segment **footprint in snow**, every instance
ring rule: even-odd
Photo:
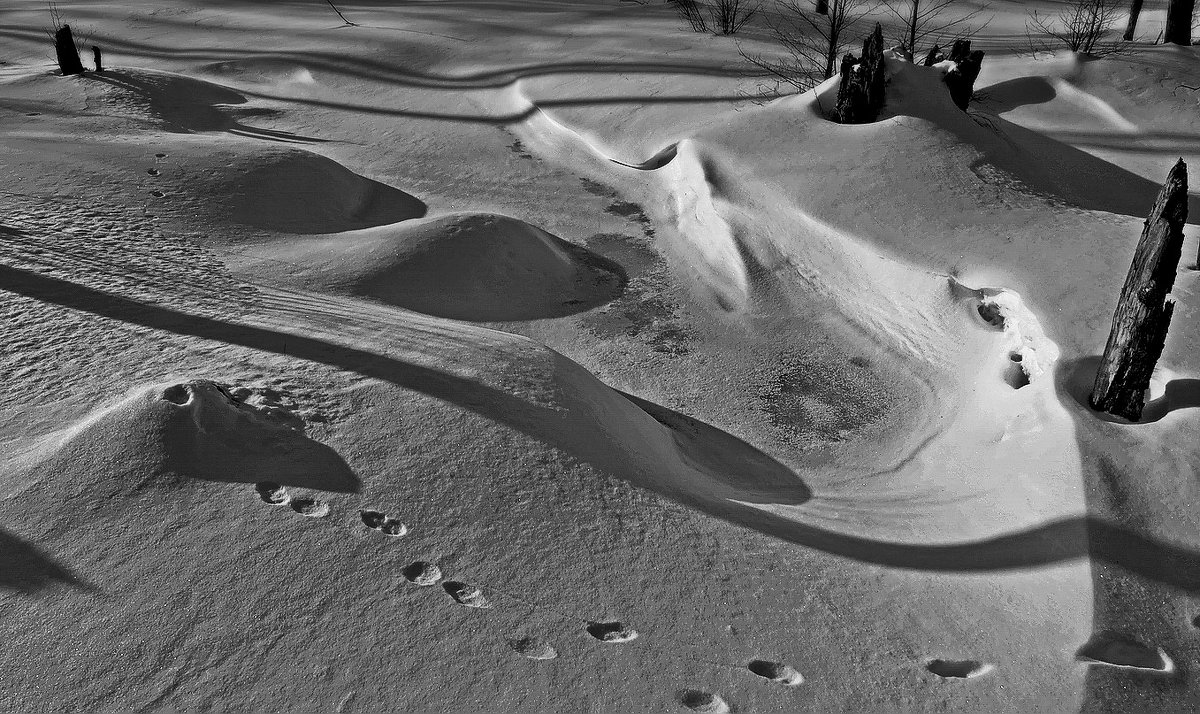
[[[329,504],[321,500],[309,497],[291,499],[291,507],[298,513],[305,516],[318,518],[329,515],[331,508]]]
[[[609,622],[605,623],[593,622],[588,624],[587,629],[588,633],[597,640],[608,643],[621,643],[631,641],[639,636],[636,630],[619,622]]]
[[[385,535],[393,537],[401,537],[407,534],[408,530],[407,526],[401,521],[392,518],[381,512],[372,510],[365,510],[360,512],[363,523],[369,528],[380,531]]]
[[[706,714],[724,714],[731,711],[729,706],[718,694],[697,690],[686,690],[680,694],[680,703],[689,709]]]
[[[787,686],[795,686],[804,682],[803,676],[794,668],[786,664],[765,660],[753,660],[748,665],[749,671],[770,681]]]
[[[260,482],[255,484],[255,488],[261,499],[265,502],[274,505],[282,505],[289,502],[290,497],[285,487],[275,482]]]
[[[156,198],[163,198],[166,194],[161,191],[155,190],[150,192],[150,195]]]
[[[1125,635],[1111,632],[1102,632],[1095,635],[1076,652],[1076,659],[1087,663],[1143,672],[1150,674],[1173,674],[1176,670],[1176,666],[1171,657],[1161,648],[1154,648]]]
[[[466,607],[485,609],[491,607],[491,603],[486,598],[483,592],[479,587],[456,581],[448,581],[442,584],[444,589],[457,603]]]
[[[529,659],[540,660],[547,660],[557,658],[558,654],[554,647],[540,638],[532,637],[526,637],[518,639],[510,640],[509,644],[517,653]]]
[[[435,584],[442,579],[442,573],[439,567],[432,563],[424,561],[416,561],[403,569],[402,574],[409,582],[419,586],[430,586]]]
[[[963,679],[975,678],[990,673],[994,668],[993,664],[972,660],[955,660],[933,659],[926,663],[926,669],[932,673],[942,678]]]
[[[161,173],[160,172],[157,168],[152,168],[147,170],[147,174],[151,176],[157,176]]]

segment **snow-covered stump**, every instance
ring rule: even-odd
[[[935,44],[931,48],[927,54],[923,62],[923,66],[931,67],[946,59],[939,46]]]
[[[81,74],[85,71],[79,56],[69,25],[64,24],[55,31],[55,46],[57,61],[63,76],[75,74]]]
[[[885,69],[883,35],[881,25],[877,23],[874,32],[865,39],[861,59],[857,59],[850,53],[843,58],[840,71],[840,81],[834,118],[840,123],[847,124],[869,123],[876,120],[883,107],[885,99]]]
[[[1089,402],[1093,408],[1134,421],[1141,417],[1145,396],[1155,366],[1162,352],[1175,303],[1167,298],[1173,286],[1182,249],[1183,229],[1187,219],[1187,166],[1181,158],[1171,170],[1147,219],[1114,315],[1112,327]]]
[[[974,85],[980,73],[983,59],[985,53],[979,50],[971,51],[971,42],[967,40],[959,40],[954,43],[948,59],[956,65],[946,75],[944,80],[949,89],[952,99],[957,106],[965,112],[968,107],[973,93]]]

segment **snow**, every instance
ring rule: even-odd
[[[760,102],[736,40],[691,34],[663,7],[605,0],[345,2],[346,26],[322,3],[125,3],[61,3],[64,19],[105,49],[106,72],[57,77],[45,39],[46,7],[22,0],[4,8],[0,57],[0,325],[0,590],[4,711],[747,711],[1185,711],[1195,700],[1197,557],[1197,373],[1195,200],[1177,281],[1175,320],[1140,423],[1098,416],[1085,403],[1141,224],[1171,163],[1200,161],[1196,50],[1143,45],[1106,59],[1020,54],[1025,3],[995,2],[977,100],[965,115],[945,93],[942,72],[888,56],[888,104],[879,122],[847,127],[829,121],[837,78],[807,93]],[[749,27],[743,49],[771,50],[762,32]],[[1143,32],[1162,15],[1148,6]]]

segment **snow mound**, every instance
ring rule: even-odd
[[[151,385],[134,390],[117,403],[98,410],[46,438],[24,454],[18,454],[6,470],[29,471],[52,479],[55,474],[78,472],[80,464],[87,464],[96,481],[114,480],[117,492],[135,491],[154,484],[168,484],[181,477],[230,482],[270,481],[329,491],[357,491],[358,479],[336,451],[304,435],[302,420],[281,408],[254,404],[255,400],[239,401],[221,385],[204,379],[184,382]]]
[[[622,293],[626,280],[622,266],[522,221],[500,215],[485,213],[460,213],[365,231],[356,235],[302,242],[273,256],[299,269],[290,277],[310,286],[315,283],[438,317],[479,321],[510,321],[562,316],[586,310],[613,300]]]
[[[331,233],[384,225],[421,217],[427,212],[425,204],[410,194],[354,173],[335,161],[301,149],[275,149],[254,156],[254,161],[237,164],[216,189],[219,205],[236,223],[279,232],[305,234]]]

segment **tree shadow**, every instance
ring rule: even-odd
[[[129,69],[109,69],[101,73],[88,72],[81,76],[86,80],[104,83],[127,92],[161,122],[177,133],[224,132],[255,138],[286,143],[322,143],[329,140],[303,136],[289,132],[271,130],[249,126],[239,120],[238,111],[225,108],[247,103],[246,96],[224,86],[171,73]],[[270,114],[270,110],[246,110],[239,112],[242,116]]]
[[[77,576],[67,567],[58,563],[47,554],[13,534],[0,530],[0,590],[14,591],[24,595],[34,595],[57,584],[61,584],[91,592],[99,592],[98,588]]]
[[[864,562],[899,568],[946,572],[986,572],[1051,565],[1090,556],[1096,562],[1110,564],[1180,591],[1200,594],[1200,552],[1161,539],[1136,526],[1093,515],[1055,521],[1021,531],[969,542],[946,544],[898,543],[840,533],[784,518],[733,498],[707,498],[665,483],[633,476],[614,456],[611,443],[579,429],[562,428],[562,413],[478,382],[369,351],[301,335],[223,321],[139,302],[26,270],[0,265],[0,285],[8,291],[128,323],[297,357],[356,372],[441,399],[511,427],[638,486],[645,487],[710,514],[793,543]],[[679,430],[677,441],[715,440],[725,446],[737,438],[662,407],[637,400],[663,423]],[[741,461],[720,461],[721,468],[736,469],[741,465],[747,472],[770,463],[769,458],[741,441]],[[807,488],[788,480],[777,465],[768,471],[765,482],[775,487],[785,483],[798,502]],[[701,467],[707,461],[702,454],[685,454]],[[731,483],[749,493],[753,481]]]

